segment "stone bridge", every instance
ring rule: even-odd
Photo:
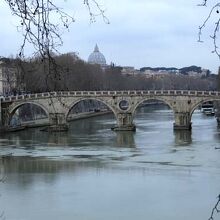
[[[1,120],[0,122],[3,127],[8,126],[13,115],[18,108],[26,103],[30,103],[41,107],[46,113],[49,119],[50,126],[64,127],[67,126],[67,117],[71,109],[78,103],[83,100],[95,100],[104,103],[114,113],[117,123],[115,130],[136,130],[133,121],[136,108],[145,101],[150,100],[158,100],[165,103],[173,110],[174,116],[174,129],[184,129],[191,130],[191,118],[195,109],[204,102],[209,101],[220,101],[220,92],[216,91],[198,91],[176,90],[145,90],[141,91],[137,91],[69,91],[51,92],[32,94],[13,96],[1,98]]]

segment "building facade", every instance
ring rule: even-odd
[[[11,59],[5,58],[0,58],[0,95],[3,96],[12,95],[16,90],[16,74],[18,71],[18,70],[14,64],[14,63]]]

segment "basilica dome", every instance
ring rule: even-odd
[[[106,60],[104,56],[99,50],[98,46],[96,45],[94,49],[94,52],[90,54],[89,58],[88,59],[88,63],[93,64],[99,64],[101,66],[106,66]]]

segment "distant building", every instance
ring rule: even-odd
[[[134,67],[130,66],[123,66],[121,72],[123,75],[136,75],[140,73],[140,71],[135,69]]]
[[[201,75],[203,76],[207,76],[205,77],[210,76],[208,75],[212,72],[210,70],[206,69],[202,69]]]
[[[16,89],[16,77],[17,69],[14,64],[12,60],[8,58],[0,58],[0,95],[6,96],[4,95],[9,95],[13,94],[13,93]]]
[[[88,59],[88,63],[93,64],[97,64],[101,66],[102,68],[106,68],[107,66],[105,56],[100,52],[98,47],[97,44],[96,45],[93,52],[89,55]]]
[[[140,72],[145,75],[146,78],[150,78],[154,77],[159,78],[169,75],[174,74],[168,71],[163,70],[163,71],[146,70],[143,72],[144,71]]]
[[[203,69],[200,67],[195,66],[192,66],[188,67],[184,67],[180,69],[178,69],[174,67],[167,67],[169,68],[163,67],[158,67],[154,68],[150,67],[144,67],[140,69],[141,73],[145,75],[147,78],[154,77],[162,77],[168,75],[185,75],[198,78],[205,77],[209,76],[210,72],[208,69]]]
[[[201,72],[192,71],[188,71],[186,75],[195,77],[199,78],[203,77],[207,77],[209,74],[211,72],[207,69],[201,69]]]

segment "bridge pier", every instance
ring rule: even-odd
[[[68,130],[68,126],[65,115],[64,113],[49,113],[49,124],[50,124],[46,129],[46,131],[53,132],[67,131]]]
[[[112,130],[117,131],[134,131],[136,130],[136,126],[133,123],[133,118],[132,113],[118,113],[116,117],[117,117],[117,126],[113,127]]]
[[[2,111],[1,98],[0,101],[0,129],[2,126]]]
[[[3,124],[3,114],[1,102],[1,98],[0,101],[0,132],[4,131],[5,130],[5,126]]]
[[[216,110],[215,115],[217,122],[218,127],[220,127],[220,101],[216,101],[214,104],[214,106]]]
[[[175,121],[174,126],[174,130],[190,130],[192,129],[191,116],[189,112],[176,112],[174,113]]]

